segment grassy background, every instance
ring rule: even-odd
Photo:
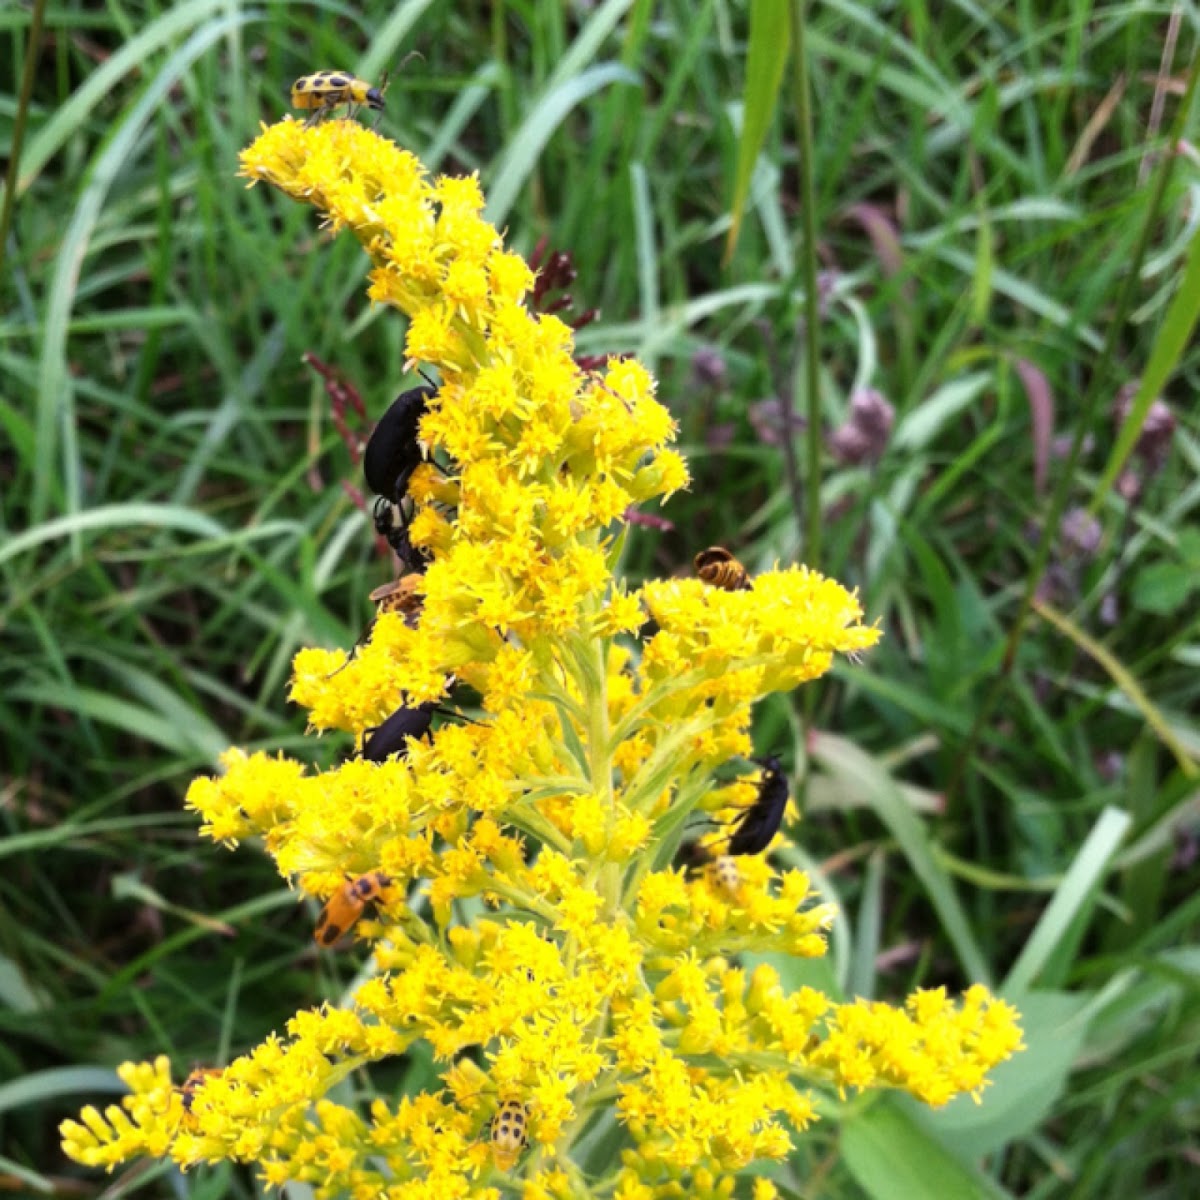
[[[914,987],[988,980],[1024,1009],[1031,1050],[1006,1068],[981,1109],[966,1102],[934,1117],[893,1098],[856,1106],[818,1129],[779,1180],[793,1196],[1181,1196],[1193,1193],[1200,1147],[1197,840],[1198,570],[1195,374],[1184,274],[1200,211],[1196,153],[1185,147],[1164,190],[1155,188],[1197,40],[1196,6],[1164,3],[813,3],[807,35],[815,108],[813,160],[800,162],[789,81],[775,99],[748,63],[747,6],[720,0],[355,4],[59,2],[46,11],[0,280],[0,417],[4,431],[0,695],[0,1182],[18,1194],[92,1195],[105,1186],[60,1159],[56,1121],[118,1091],[111,1065],[165,1051],[179,1066],[224,1061],[351,980],[354,959],[313,953],[310,921],[253,846],[231,854],[198,839],[180,796],[229,742],[332,761],[336,739],[307,740],[285,696],[290,657],[303,644],[349,645],[368,618],[367,592],[390,574],[339,482],[352,474],[321,385],[299,360],[311,351],[355,380],[375,417],[403,385],[401,328],[363,299],[363,255],[349,238],[329,243],[307,211],[234,179],[237,150],[286,108],[288,83],[309,69],[341,65],[375,80],[413,48],[422,53],[392,78],[381,128],[441,170],[479,171],[512,244],[528,253],[542,236],[575,255],[577,306],[603,310],[580,339],[584,352],[635,351],[656,370],[694,468],[695,487],[666,508],[674,531],[636,530],[626,561],[631,578],[684,570],[703,545],[728,544],[752,569],[809,555],[780,437],[779,398],[807,412],[800,194],[812,182],[823,294],[818,410],[823,437],[844,421],[855,390],[875,387],[895,406],[896,425],[877,462],[849,465],[822,451],[819,566],[858,588],[887,637],[862,667],[846,666],[817,688],[806,818],[789,857],[812,866],[846,912],[816,979],[833,992],[898,998]],[[1136,497],[1104,475],[1120,426],[1112,402],[1152,366],[1179,421],[1164,464],[1132,459]],[[0,147],[9,152],[30,28],[29,5],[0,10]],[[151,1171],[121,1194],[251,1195],[248,1176]],[[770,108],[736,252],[723,264],[741,135]],[[1042,612],[1026,624],[1007,678],[1001,660],[1044,535],[1051,552]],[[801,763],[798,715],[780,700],[763,708],[757,742]],[[1054,490],[1099,520],[1096,544],[1058,528]],[[427,1063],[373,1076],[385,1089],[420,1086]],[[1080,441],[1073,467],[1057,442]]]

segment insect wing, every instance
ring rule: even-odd
[[[325,949],[331,947],[351,929],[361,916],[365,906],[365,902],[356,898],[350,884],[330,898],[323,908],[314,931],[314,940]]]
[[[423,577],[420,572],[411,572],[398,580],[375,589],[370,594],[370,598],[377,606],[377,613],[400,613],[410,627],[415,626],[423,607],[424,597],[418,590]]]

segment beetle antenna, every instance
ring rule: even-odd
[[[398,72],[402,71],[409,61],[415,57],[424,60],[424,56],[417,50],[412,50],[403,58],[395,69]],[[386,92],[392,72],[390,68],[382,75],[378,91],[382,94]],[[376,129],[382,118],[383,112],[381,108],[371,129]]]
[[[476,725],[481,724],[478,720],[468,717],[463,714],[438,706],[434,710],[437,714],[449,719],[459,720],[465,723]]]

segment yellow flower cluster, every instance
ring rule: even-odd
[[[228,753],[221,778],[196,780],[188,796],[208,836],[227,845],[258,836],[292,883],[373,947],[375,971],[344,1008],[297,1013],[286,1029],[225,1068],[172,1085],[166,1060],[121,1069],[132,1095],[63,1127],[65,1150],[80,1162],[110,1167],[137,1155],[168,1156],[184,1166],[226,1160],[258,1164],[266,1183],[309,1182],[318,1197],[499,1197],[507,1171],[524,1173],[524,1197],[730,1196],[737,1173],[756,1159],[782,1159],[816,1114],[812,1089],[902,1088],[934,1104],[984,1088],[987,1071],[1021,1044],[1013,1011],[977,988],[957,1007],[939,993],[920,993],[901,1011],[879,1004],[837,1005],[817,991],[786,992],[772,968],[741,969],[736,956],[758,950],[821,956],[834,909],[814,900],[805,874],[775,871],[762,854],[719,860],[691,873],[670,866],[691,814],[755,802],[760,775],[745,768],[753,703],[826,672],[835,653],[865,650],[879,638],[847,590],[801,567],[763,573],[748,591],[727,592],[693,580],[657,582],[627,593],[613,575],[627,508],[686,486],[688,474],[647,371],[628,359],[591,374],[575,364],[569,328],[525,305],[533,274],[481,217],[482,197],[475,179],[427,179],[416,158],[348,119],[307,126],[288,119],[265,130],[243,156],[243,172],[318,208],[333,228],[351,230],[372,260],[371,297],[407,314],[407,356],[441,377],[419,427],[429,457],[411,479],[412,541],[428,554],[418,619],[384,613],[357,654],[310,649],[296,655],[292,694],[317,730],[342,730],[359,741],[391,714],[423,703],[472,704],[476,720],[447,719],[382,761],[358,755],[323,773],[269,754]],[[420,1043],[444,1066],[439,1092],[374,1102],[366,1113],[327,1098],[349,1073]],[[627,1149],[620,1163],[582,1164],[572,1151],[596,1119],[623,1127]],[[771,1200],[774,1185],[756,1179],[754,1200]]]

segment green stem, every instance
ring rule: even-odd
[[[819,395],[820,333],[820,300],[818,291],[816,211],[811,100],[806,43],[806,0],[793,0],[791,11],[793,90],[799,154],[798,170],[803,231],[802,264],[805,294],[805,380],[807,419],[806,446],[805,562],[819,570],[821,554],[820,472],[821,468],[821,415]]]
[[[806,42],[806,0],[793,0],[791,11],[793,90],[799,154],[798,170],[803,231],[802,262],[805,296],[805,381],[807,421],[806,450],[804,562],[814,569],[819,569],[821,558],[821,411],[819,391],[820,345],[820,299],[818,294],[816,212],[811,101]],[[806,735],[813,723],[817,698],[816,689],[807,688],[802,690],[803,724]],[[806,756],[801,756],[799,788],[802,795],[807,784],[808,764]],[[795,406],[789,404],[789,419]]]
[[[636,865],[625,885],[622,904],[629,911],[635,903],[639,888],[646,875],[653,869],[654,860],[663,841],[691,816],[703,795],[712,785],[712,776],[706,772],[687,786],[681,788],[672,805],[672,815],[680,817],[670,830],[655,837],[654,842],[646,847],[638,857]]]

